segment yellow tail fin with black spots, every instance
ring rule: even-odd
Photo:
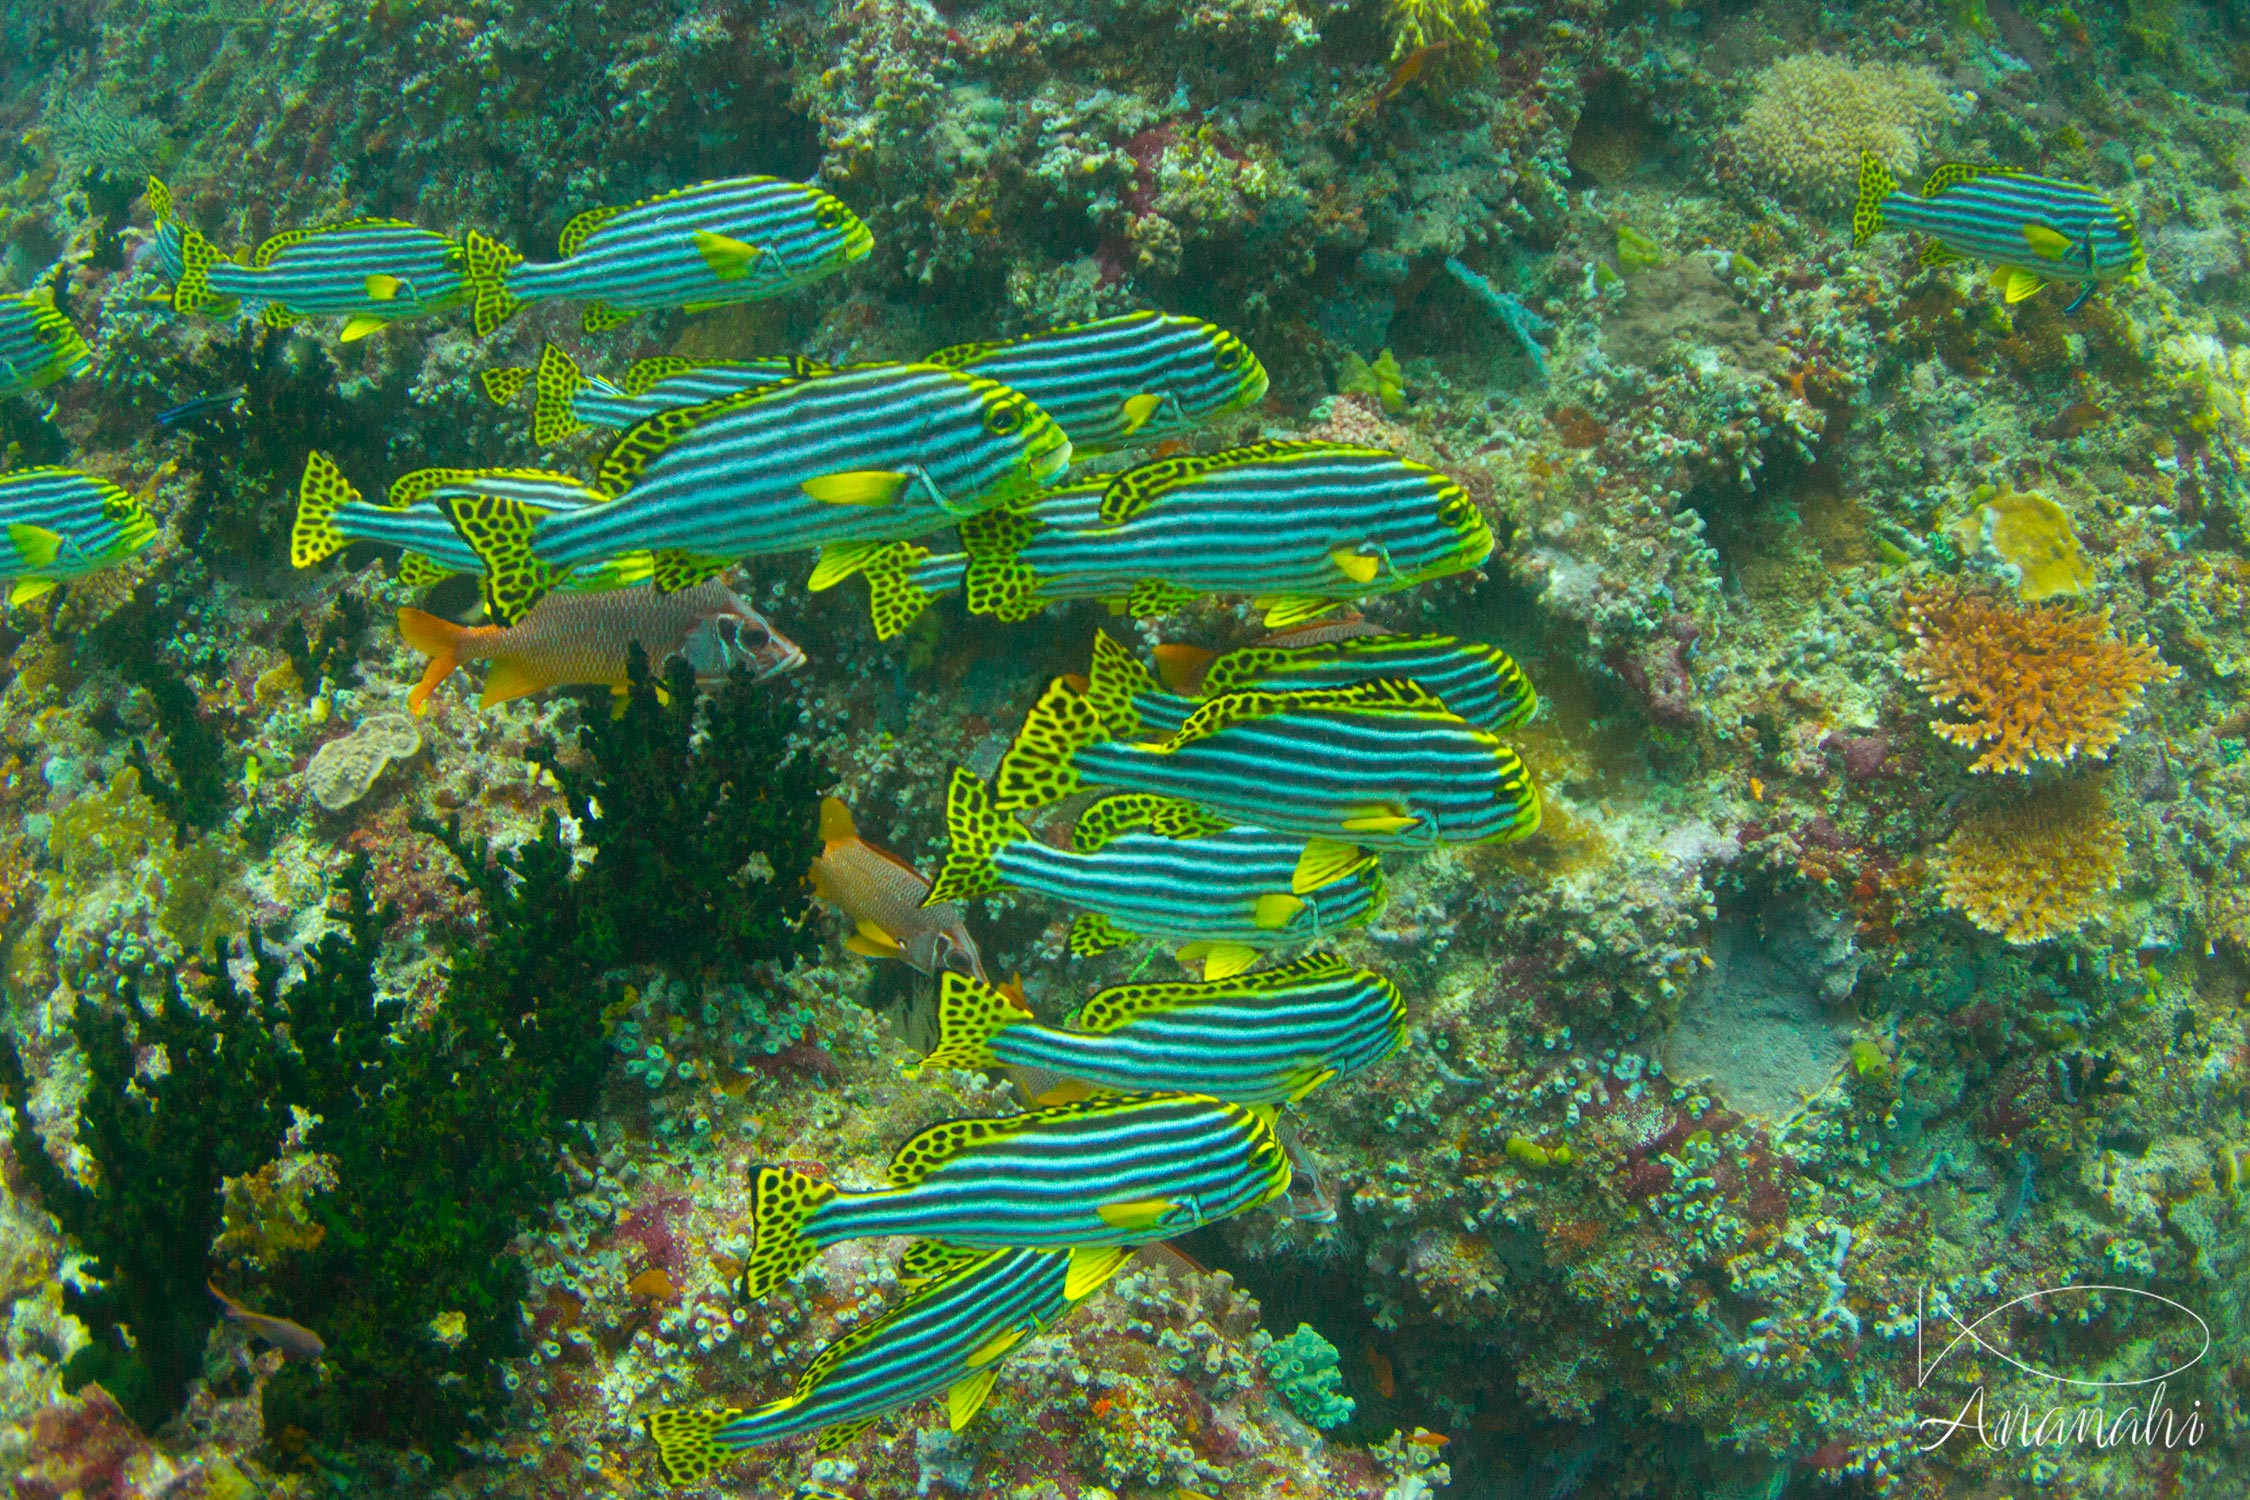
[[[588,426],[575,414],[574,397],[589,384],[581,369],[568,353],[550,343],[543,347],[534,380],[533,438],[540,446],[551,446]]]
[[[315,451],[309,453],[300,483],[298,509],[291,533],[291,560],[294,568],[309,568],[344,549],[349,540],[338,527],[335,518],[342,507],[361,498],[337,466],[322,453]]]
[[[1081,787],[1081,777],[1075,763],[1079,749],[1112,739],[1110,730],[1089,698],[1059,677],[1050,682],[1028,714],[1022,728],[1002,758],[997,772],[995,806],[1002,811],[1037,808],[1063,800]]]
[[[746,1414],[740,1409],[728,1407],[706,1407],[687,1410],[660,1409],[647,1414],[643,1420],[644,1429],[658,1451],[658,1466],[668,1484],[681,1487],[705,1479],[728,1450],[716,1439],[719,1432]]]
[[[804,1232],[804,1225],[821,1205],[838,1195],[836,1186],[789,1167],[766,1164],[752,1167],[748,1215],[752,1228],[753,1246],[743,1268],[743,1295],[750,1300],[760,1299],[812,1261],[820,1246]]]
[[[948,786],[946,804],[948,848],[943,864],[924,902],[924,906],[984,894],[1002,887],[1003,881],[995,862],[995,854],[1005,845],[1031,837],[1021,824],[997,810],[988,787],[966,767],[955,768]]]
[[[927,1056],[906,1070],[907,1077],[918,1078],[930,1068],[988,1069],[998,1065],[990,1045],[992,1039],[1006,1029],[1032,1021],[1036,1018],[1006,993],[975,978],[948,971],[942,975],[938,1001],[938,1043]]]
[[[1852,219],[1854,247],[1864,246],[1883,226],[1882,201],[1899,188],[1897,180],[1887,166],[1871,152],[1863,149],[1860,156],[1857,194]]]
[[[522,263],[523,257],[507,246],[476,230],[470,230],[463,239],[463,278],[471,300],[473,329],[478,338],[490,338],[525,302],[507,289],[506,280],[513,268]]]

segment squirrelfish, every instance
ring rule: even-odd
[[[1403,1041],[1405,1008],[1398,988],[1386,978],[1325,952],[1289,964],[1214,981],[1131,983],[1104,989],[1086,1003],[1069,1030],[1043,1025],[1010,995],[970,977],[947,974],[940,986],[937,1045],[908,1075],[933,1067],[1033,1069],[1121,1092],[1197,1092],[1246,1104],[1294,1103],[1331,1078],[1356,1072],[1392,1054]]]
[[[724,361],[695,361],[673,356],[652,357],[633,362],[617,382],[586,374],[567,352],[551,344],[544,345],[537,369],[494,368],[480,376],[484,392],[496,405],[510,405],[528,383],[534,391],[533,438],[541,446],[551,445],[587,428],[625,428],[653,415],[828,371],[830,366],[796,356]]]
[[[1079,458],[1162,441],[1262,401],[1268,389],[1267,373],[1251,351],[1234,335],[1199,318],[1144,311],[1046,330],[1011,340],[951,346],[930,355],[927,361],[997,380],[1033,400],[1062,426]]]
[[[924,974],[944,972],[987,978],[980,954],[955,902],[924,905],[933,883],[905,860],[859,836],[850,809],[832,796],[820,804],[820,832],[825,846],[810,868],[816,894],[838,907],[856,926],[846,945],[852,951],[870,957],[898,958]]]
[[[5,527],[6,546],[0,550],[0,579],[8,583],[8,602],[12,605],[38,598],[62,582],[117,564],[148,545],[158,534],[157,522],[139,498],[111,482],[71,469],[43,466],[0,472],[0,525]]]
[[[28,393],[67,378],[81,375],[91,368],[91,354],[72,322],[52,306],[27,294],[0,298],[0,398]]]
[[[771,177],[748,176],[709,181],[628,204],[587,210],[565,225],[555,263],[526,263],[507,248],[473,232],[467,241],[477,335],[486,338],[527,301],[555,299],[583,302],[582,323],[587,332],[604,331],[642,312],[672,308],[694,309],[768,298],[820,279],[869,254],[873,236],[841,201],[816,187]]]
[[[1175,731],[1201,701],[1251,689],[1288,690],[1347,687],[1386,677],[1416,683],[1438,698],[1448,710],[1479,729],[1500,731],[1526,722],[1537,709],[1537,694],[1515,661],[1498,648],[1445,635],[1399,635],[1371,629],[1331,639],[1303,642],[1291,632],[1221,654],[1182,644],[1159,645],[1155,650],[1157,666],[1172,694],[1136,693],[1129,701],[1142,728],[1163,732]]]
[[[1030,619],[1051,602],[1094,598],[1132,615],[1161,614],[1205,595],[1251,595],[1273,629],[1313,618],[1349,600],[1391,592],[1478,566],[1492,552],[1493,535],[1478,509],[1458,485],[1435,470],[1379,449],[1320,442],[1267,442],[1215,453],[1155,460],[1112,477],[1048,492],[1027,505],[1002,508],[972,519],[961,529],[969,610],[1010,620]]]
[[[1341,688],[1238,692],[1205,701],[1174,732],[1157,741],[1126,741],[1116,732],[1135,722],[1131,700],[1154,685],[1143,666],[1109,636],[1097,634],[1092,673],[1084,688],[1059,678],[1043,692],[998,767],[995,803],[1003,812],[1045,806],[1085,787],[1110,786],[1190,801],[1219,815],[1290,835],[1390,849],[1504,841],[1524,837],[1538,828],[1541,804],[1524,764],[1497,736],[1468,724],[1416,683],[1381,679]]]
[[[631,646],[639,643],[653,669],[674,656],[686,656],[702,681],[715,681],[742,665],[759,680],[792,670],[805,660],[804,653],[723,583],[713,581],[667,595],[649,585],[548,596],[512,626],[463,626],[416,608],[401,608],[396,619],[404,641],[431,659],[408,700],[414,713],[424,713],[432,691],[465,662],[490,662],[478,703],[483,707],[565,686],[601,684],[620,697],[626,693]]]
[[[1189,804],[1135,793],[1101,799],[1078,816],[1070,851],[1034,839],[1018,820],[997,810],[985,784],[965,768],[954,770],[947,796],[948,854],[931,892],[934,900],[956,900],[1006,887],[1034,893],[1082,910],[1070,929],[1070,951],[1088,957],[1148,936],[1175,945],[1180,962],[1202,965],[1205,979],[1221,979],[1249,968],[1262,951],[1312,940],[1367,922],[1383,906],[1387,893],[1378,861],[1347,844],[1292,838],[1250,826],[1226,826]]]
[[[164,226],[160,216],[160,232],[176,235],[181,268],[170,301],[176,313],[228,316],[245,307],[256,309],[267,326],[286,328],[310,317],[346,318],[340,337],[346,341],[358,339],[394,321],[427,315],[460,305],[466,296],[464,248],[459,241],[396,219],[366,217],[276,234],[239,259],[228,257],[191,225]],[[152,190],[150,197],[162,217],[170,215],[170,195]]]
[[[751,1409],[716,1407],[653,1411],[643,1420],[665,1479],[676,1486],[699,1481],[730,1454],[818,1429],[817,1451],[830,1452],[850,1442],[886,1412],[944,1392],[950,1428],[958,1432],[972,1420],[992,1390],[1000,1360],[1025,1340],[1058,1321],[1107,1277],[1082,1285],[1076,1298],[1065,1294],[1073,1258],[1065,1251],[1036,1249],[958,1250],[922,1242],[910,1247],[899,1269],[911,1289],[898,1303],[825,1347],[798,1377],[790,1395]],[[1103,1251],[1112,1271],[1129,1256],[1122,1248]],[[1089,1256],[1085,1276],[1091,1278],[1099,1263]]]
[[[1998,267],[2007,303],[2025,301],[2050,281],[2075,283],[2078,293],[2065,311],[2074,311],[2099,285],[2139,275],[2146,263],[2136,225],[2126,209],[2092,187],[2003,168],[1954,163],[1939,166],[1914,194],[1902,191],[1890,170],[1870,152],[1862,151],[1853,224],[1854,245],[1863,245],[1883,227],[1903,227],[1928,236],[1920,260],[1933,267],[1962,259],[1978,259]]]
[[[1116,1269],[1112,1248],[1172,1237],[1268,1201],[1287,1190],[1291,1167],[1274,1134],[1272,1109],[1184,1093],[1094,1099],[1007,1116],[950,1120],[915,1134],[898,1150],[881,1188],[850,1192],[790,1167],[767,1164],[752,1168],[749,1209],[754,1241],[743,1272],[745,1297],[761,1298],[831,1244],[901,1233],[966,1248],[1061,1249],[1071,1251],[1064,1296],[1079,1298]]]
[[[551,513],[529,503],[453,506],[454,522],[485,564],[487,611],[497,620],[511,620],[573,566],[630,551],[652,550],[659,588],[688,587],[744,557],[819,547],[816,588],[832,566],[856,571],[862,559],[888,542],[928,534],[980,509],[1032,492],[1068,465],[1071,445],[1058,427],[1030,401],[996,383],[925,365],[866,364],[649,417],[623,434],[602,463],[596,487],[619,498],[613,504]]]

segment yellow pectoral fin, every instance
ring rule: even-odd
[[[822,503],[879,506],[894,502],[910,481],[910,475],[892,471],[869,470],[865,471],[849,471],[821,476],[805,481],[801,487],[806,496]]]
[[[1124,435],[1131,435],[1144,425],[1162,404],[1162,397],[1149,393],[1139,393],[1128,398],[1122,403],[1120,411]]]
[[[55,580],[38,578],[20,578],[13,581],[9,589],[8,602],[10,606],[19,606],[37,599],[57,587]]]
[[[365,293],[374,301],[393,301],[405,283],[398,278],[383,274],[375,274],[367,277],[364,284]]]
[[[723,280],[739,279],[748,273],[763,252],[760,248],[730,237],[706,231],[697,231],[694,238],[697,249],[714,275]]]
[[[962,1430],[975,1416],[987,1399],[996,1379],[997,1371],[987,1368],[978,1371],[953,1385],[947,1392],[948,1417],[950,1428],[954,1431]]]
[[[339,335],[340,342],[352,342],[360,340],[384,327],[387,320],[370,315],[360,314],[349,317]]]
[[[1136,1232],[1158,1227],[1177,1206],[1172,1200],[1158,1199],[1145,1199],[1106,1204],[1099,1206],[1097,1213],[1102,1222],[1113,1228]]]
[[[1395,833],[1418,825],[1421,820],[1415,817],[1394,813],[1375,813],[1346,819],[1339,825],[1346,831],[1356,833]]]
[[[1343,876],[1360,859],[1360,852],[1356,845],[1325,839],[1314,839],[1307,844],[1293,873],[1291,890],[1296,896],[1307,894]]]
[[[21,563],[28,568],[39,568],[52,565],[58,555],[63,539],[59,532],[29,523],[8,524],[7,536]]]
[[[1089,1295],[1104,1283],[1129,1259],[1132,1252],[1129,1248],[1116,1246],[1078,1247],[1071,1250],[1064,1291],[1066,1299],[1075,1302]]]
[[[1380,570],[1380,560],[1376,557],[1339,548],[1330,554],[1332,560],[1343,574],[1353,582],[1364,585],[1373,582]]]
[[[2045,284],[2041,278],[2028,271],[2017,269],[2008,271],[2004,286],[2004,299],[2009,305],[2022,302],[2037,294]]]
[[[1270,892],[1256,898],[1253,910],[1253,923],[1261,930],[1272,931],[1284,927],[1294,916],[1305,908],[1305,901],[1291,893]]]
[[[1244,944],[1216,943],[1208,946],[1203,958],[1203,978],[1208,982],[1227,978],[1249,970],[1259,959],[1259,950]]]
[[[1279,630],[1317,617],[1338,608],[1337,600],[1307,596],[1285,595],[1262,597],[1254,600],[1255,606],[1264,611],[1264,626],[1270,630]]]
[[[2047,225],[2026,225],[2023,231],[2023,237],[2028,247],[2036,254],[2047,260],[2060,260],[2073,249],[2072,241]]]

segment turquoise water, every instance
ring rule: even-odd
[[[1852,7],[1222,1],[1216,4],[95,4],[0,8],[0,650],[0,1090],[12,1112],[0,1181],[0,1472],[21,1496],[721,1494],[1040,1499],[2242,1494],[2250,1253],[2245,559],[2244,20],[2229,3]]]

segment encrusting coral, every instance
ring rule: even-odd
[[[1854,64],[1822,53],[1804,53],[1781,59],[1758,74],[1751,103],[1732,139],[1758,178],[1816,203],[1848,200],[1862,150],[1871,152],[1902,177],[1914,170],[1930,131],[1949,117],[1953,107],[1940,77],[1926,68],[1902,64]]]
[[[2040,787],[2025,798],[1980,809],[1964,820],[1931,862],[1944,905],[1963,914],[1978,927],[2016,944],[2031,944],[2078,929],[2095,914],[2101,898],[2120,883],[2125,849],[2120,825],[2108,807],[2104,777],[2088,777]]]
[[[1933,719],[1931,729],[1955,745],[1978,751],[1972,771],[2027,771],[2034,762],[2066,763],[2081,755],[2105,759],[2148,686],[2174,675],[2150,643],[2120,641],[2110,629],[2108,610],[2092,613],[2057,605],[2022,607],[1942,579],[1905,597],[1899,612],[1916,639],[1902,669],[1940,708],[1954,708],[1959,720]]]

